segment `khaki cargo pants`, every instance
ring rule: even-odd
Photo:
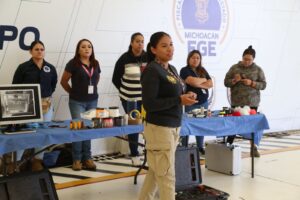
[[[147,157],[147,161],[149,168],[146,176],[139,196],[139,200],[150,200],[154,199],[156,193],[158,188],[159,192],[160,200],[175,200],[175,154],[176,148],[178,144],[180,127],[176,128],[167,127],[159,126],[149,123],[144,123],[144,135],[146,142]]]

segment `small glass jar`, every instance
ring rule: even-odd
[[[113,122],[113,118],[103,118],[102,121],[103,128],[110,128],[114,126]]]
[[[97,118],[92,118],[91,125],[92,128],[100,128],[100,118],[95,117]]]
[[[119,117],[120,116],[119,107],[109,107],[109,117],[115,118],[113,117]]]

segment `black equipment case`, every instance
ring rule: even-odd
[[[178,147],[176,151],[175,162],[176,184],[176,200],[228,200],[229,194],[205,185],[201,185],[202,181],[201,170],[199,158],[199,152],[197,147]]]
[[[44,170],[37,172],[24,172],[16,174],[9,176],[0,177],[0,199],[3,200],[58,200],[58,198],[51,174],[48,170]]]

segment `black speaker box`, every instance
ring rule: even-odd
[[[176,153],[175,156],[175,164],[176,184],[176,189],[185,188],[188,186],[193,185],[201,184],[202,182],[202,178],[200,165],[199,158],[199,152],[197,147],[177,147]]]
[[[10,176],[0,177],[0,194],[1,200],[58,200],[58,198],[51,174],[48,170],[44,170],[39,172],[24,172]]]
[[[176,185],[176,200],[228,200],[229,194],[225,192],[215,189],[205,185],[201,185],[202,181],[201,169],[200,165],[199,156],[199,151],[197,147],[178,147],[176,151],[175,160]]]

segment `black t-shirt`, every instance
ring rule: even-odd
[[[21,64],[20,64],[15,72],[12,83],[15,84],[33,84],[35,83],[40,84],[41,88],[41,96],[42,98],[46,97],[50,97],[55,90],[57,82],[57,73],[55,67],[49,63],[45,61],[43,62],[43,66],[41,69],[34,63],[32,59],[29,60]]]
[[[197,88],[192,86],[188,84],[185,85],[187,85],[186,92],[192,91],[193,92],[197,94],[197,98],[198,102],[197,104],[202,104],[207,101],[209,94],[208,90],[207,89]],[[205,79],[210,80],[211,78],[208,73],[204,68],[202,68],[204,72],[204,73],[203,77],[201,75],[201,77],[192,70],[191,67],[187,66],[185,67],[183,67],[180,71],[180,75],[183,80],[187,79],[188,76],[197,77],[202,78],[207,78]]]
[[[83,102],[87,101],[91,101],[96,99],[98,98],[97,85],[97,81],[99,78],[101,72],[99,64],[98,66],[91,66],[90,67],[83,64],[80,65],[75,63],[72,58],[67,64],[64,70],[72,74],[71,77],[71,82],[72,86],[71,87],[70,98],[74,100]],[[88,94],[88,87],[90,84],[94,86],[94,90],[93,94]],[[84,69],[84,68],[88,70],[91,74],[92,68],[93,67],[94,69],[91,79],[85,70]]]

